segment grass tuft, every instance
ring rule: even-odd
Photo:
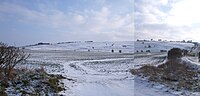
[[[132,69],[130,72],[134,75],[140,76],[143,77],[147,77],[149,81],[156,82],[169,86],[173,89],[175,90],[179,90],[181,89],[193,91],[198,92],[200,92],[200,78],[197,76],[200,76],[199,72],[196,70],[194,70],[185,64],[179,61],[175,60],[169,60],[169,61],[165,63],[158,66],[158,67],[147,65],[144,66],[138,69]]]

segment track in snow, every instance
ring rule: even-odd
[[[117,64],[119,65],[116,64],[117,67],[111,68],[114,66],[111,64],[116,62],[114,61],[119,61],[123,60],[125,61],[131,59],[129,58],[117,58],[115,59],[107,59],[95,60],[91,60],[77,61],[64,63],[64,70],[65,70],[64,74],[68,74],[69,77],[74,78],[77,82],[76,81],[76,86],[72,87],[71,90],[73,94],[70,95],[75,96],[133,96],[134,94],[133,89],[134,91],[134,83],[133,76],[127,71],[121,71],[121,70],[125,70],[122,66],[120,70],[119,67],[123,65]],[[97,69],[99,68],[94,66],[98,66],[101,65],[101,70],[99,70]],[[130,66],[132,65],[128,66],[128,64],[127,63],[127,67],[132,67]],[[108,64],[109,61],[111,65]],[[116,69],[114,68],[118,68],[119,69]],[[68,83],[67,81],[66,85]]]
[[[141,64],[141,62],[147,63],[162,62],[158,60],[162,57],[162,55],[158,55],[152,54],[150,57],[152,57],[151,59],[147,59],[148,57],[136,58],[134,60],[134,58],[133,54],[114,53],[92,52],[85,52],[63,51],[29,51],[31,54],[29,61],[34,62],[35,62],[37,66],[38,64],[43,65],[43,64],[50,66],[45,69],[50,73],[55,74],[61,74],[67,77],[68,78],[72,79],[72,81],[67,79],[63,80],[65,86],[67,90],[64,92],[59,93],[62,94],[66,96],[134,96],[134,94],[138,94],[138,96],[146,96],[144,95],[148,93],[144,93],[140,90],[145,90],[148,92],[152,92],[148,94],[157,94],[158,90],[160,94],[168,95],[169,93],[162,91],[159,89],[152,88],[147,86],[140,82],[136,82],[133,75],[129,73],[129,69],[134,68],[134,65]],[[55,71],[56,72],[51,72],[51,67],[54,67],[56,64],[59,65],[59,70]],[[34,65],[34,63],[30,64]]]

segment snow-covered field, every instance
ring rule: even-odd
[[[82,41],[84,42],[72,42],[62,43],[58,43],[47,45],[42,45],[30,46],[26,47],[26,49],[37,50],[66,50],[83,51],[89,51],[87,50],[98,52],[111,52],[112,48],[115,52],[119,52],[117,51],[122,50],[122,52],[128,53],[132,52],[133,54],[134,50],[134,42],[132,41],[110,42],[86,42]]]
[[[83,51],[87,51],[104,52],[111,52],[111,50],[114,50],[115,52],[119,52],[120,49],[123,53],[132,53],[143,50],[145,52],[146,50],[150,50],[152,52],[160,52],[160,50],[168,50],[174,47],[180,48],[183,49],[187,49],[195,45],[191,43],[177,42],[159,41],[117,41],[113,42],[72,42],[62,43],[58,43],[47,45],[36,45],[24,47],[27,49],[36,50],[66,50]]]
[[[67,91],[59,93],[68,96],[162,96],[160,95],[169,96],[177,96],[178,92],[167,91],[168,89],[160,85],[155,86],[151,87],[147,81],[136,78],[128,71],[133,68],[137,68],[145,64],[158,64],[164,61],[166,57],[166,53],[160,53],[159,50],[167,50],[174,47],[185,48],[193,47],[193,44],[189,43],[167,42],[144,42],[144,44],[141,42],[126,41],[122,42],[81,42],[60,44],[42,45],[32,46],[26,47],[26,52],[32,54],[28,60],[28,64],[24,65],[31,68],[38,67],[44,67],[47,72],[53,74],[61,74],[66,77],[73,79],[71,80],[67,79],[63,80]],[[150,50],[155,53],[136,53],[135,55],[136,50],[146,50],[146,49]],[[113,54],[111,51],[112,49],[116,51]],[[151,45],[151,48],[147,48],[148,45]],[[122,53],[117,52],[122,49]]]
[[[129,69],[134,67],[133,66],[133,54],[122,54],[114,53],[92,52],[84,52],[64,51],[28,51],[31,55],[29,62],[36,63],[40,63],[41,67],[43,64],[48,73],[58,74],[62,74],[68,78],[72,78],[74,80],[72,81],[67,80],[62,81],[64,82],[67,89],[66,92],[64,92],[60,93],[69,96],[123,96],[133,96],[134,84],[133,76],[129,73]],[[57,68],[59,70],[54,70]]]
[[[137,41],[139,42],[134,42],[135,46],[134,45],[135,49],[135,53],[137,51],[141,52],[142,49],[145,53],[146,50],[150,50],[152,52],[160,52],[160,50],[171,50],[169,49],[176,47],[174,48],[189,49],[193,46],[195,45],[192,43],[177,42],[160,41],[145,41],[147,42],[141,41]]]

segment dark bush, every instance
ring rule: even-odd
[[[8,79],[12,78],[15,72],[14,68],[17,64],[21,64],[24,63],[29,56],[28,54],[27,54],[22,50],[16,47],[10,46],[6,45],[8,44],[2,43],[0,41],[0,68],[1,72],[0,70],[1,73],[0,74],[4,76],[3,80],[4,79],[6,81],[8,81]]]
[[[167,50],[160,50],[160,52],[167,52]]]
[[[170,59],[175,59],[183,57],[182,56],[182,50],[179,48],[172,48],[172,49],[168,51],[168,55],[167,58]]]
[[[150,53],[152,51],[149,50],[147,50],[145,51]]]

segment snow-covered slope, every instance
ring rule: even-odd
[[[162,50],[168,50],[174,47],[188,49],[194,45],[191,43],[171,42],[167,42],[143,41],[139,41],[122,41],[120,42],[69,42],[53,44],[38,44],[30,46],[25,47],[25,49],[31,49],[26,51],[31,54],[28,60],[27,64],[32,68],[32,66],[38,67],[42,66],[48,73],[55,74],[60,74],[73,80],[64,79],[63,82],[67,90],[59,93],[65,96],[135,96],[171,96],[180,96],[181,92],[179,93],[172,93],[175,91],[169,91],[169,89],[162,85],[151,86],[149,82],[144,80],[140,80],[140,78],[135,78],[135,76],[130,73],[129,70],[134,68],[138,68],[143,65],[150,64],[158,64],[164,62],[167,53],[158,53]],[[136,52],[137,50],[144,51],[149,50],[152,52],[159,52],[157,53],[145,53],[137,54],[133,55],[132,53],[129,54],[128,52]],[[120,49],[123,53],[127,52],[128,54],[117,54]],[[116,53],[111,53],[112,48]],[[84,52],[89,50],[92,52]],[[197,95],[191,95],[194,96],[199,96]]]
[[[47,45],[34,45],[25,47],[26,49],[37,50],[66,50],[83,51],[94,51],[107,52],[111,52],[111,50],[114,50],[115,52],[119,52],[119,50],[122,50],[122,52],[134,52],[134,41],[121,41],[117,42],[75,42],[59,43]]]
[[[192,49],[190,48],[194,46],[194,44],[192,43],[176,42],[160,41],[137,41],[139,42],[135,42],[135,47],[134,45],[135,49],[135,52],[138,52],[136,51],[141,52],[141,51],[146,52],[148,50],[152,52],[160,52],[160,50],[167,50],[165,51],[171,50],[169,49],[176,47],[174,48],[188,49]]]
[[[160,50],[168,50],[174,47],[180,48],[183,49],[189,49],[195,45],[191,43],[176,42],[158,41],[120,41],[116,42],[116,41],[114,42],[71,42],[61,43],[41,45],[34,45],[25,47],[26,49],[37,50],[66,50],[83,51],[94,51],[107,52],[111,52],[111,50],[114,50],[115,52],[119,52],[120,49],[123,53],[127,53],[140,52],[142,51],[145,52],[148,50],[150,50],[152,52],[160,52]]]

